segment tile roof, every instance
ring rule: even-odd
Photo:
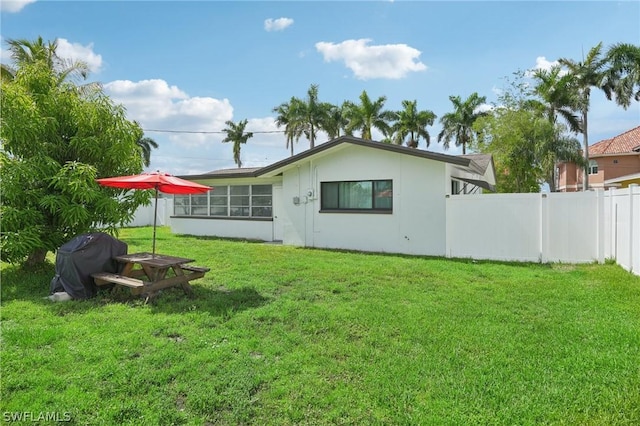
[[[606,139],[589,146],[589,155],[592,156],[596,155],[617,154],[635,152],[633,151],[640,152],[640,126],[609,139]]]

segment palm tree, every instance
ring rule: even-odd
[[[345,109],[344,114],[348,121],[346,130],[350,134],[355,130],[360,130],[362,139],[372,140],[372,129],[377,129],[387,137],[391,132],[391,127],[389,123],[395,119],[395,113],[387,110],[382,110],[386,101],[386,96],[380,96],[374,103],[369,97],[365,90],[360,94],[360,104],[356,104],[348,101],[343,105]]]
[[[538,81],[533,91],[541,100],[540,106],[551,123],[556,124],[558,116],[562,117],[569,127],[572,132],[577,133],[581,132],[581,124],[580,120],[574,113],[578,108],[578,99],[575,95],[575,91],[572,86],[573,82],[573,77],[569,74],[563,74],[562,66],[554,66],[549,70],[538,69],[534,73],[533,78]]]
[[[348,123],[348,122],[344,114],[344,108],[340,106],[333,105],[330,109],[328,115],[324,124],[323,128],[327,133],[329,138],[332,139],[340,137],[342,130],[346,133],[345,129]]]
[[[590,95],[592,86],[606,91],[615,86],[614,82],[606,77],[611,77],[607,68],[608,59],[602,55],[602,43],[599,43],[589,51],[585,59],[581,62],[577,62],[571,59],[563,58],[559,59],[559,63],[567,68],[573,79],[574,89],[578,99],[578,108],[582,116],[583,152],[585,164],[589,164],[588,141],[588,114],[590,103]],[[589,186],[588,179],[588,172],[587,167],[584,167],[583,191],[587,191]]]
[[[286,137],[286,149],[290,148],[291,156],[294,156],[294,139],[296,143],[302,134],[303,130],[303,126],[301,120],[301,115],[300,111],[302,102],[293,96],[288,103],[286,102],[272,109],[273,112],[278,113],[275,122],[278,128],[285,126],[284,132]]]
[[[402,102],[403,110],[397,112],[397,120],[393,126],[393,130],[395,134],[395,144],[403,144],[408,135],[410,139],[406,142],[408,147],[417,148],[420,137],[425,138],[427,148],[430,144],[430,135],[426,128],[428,126],[433,125],[436,118],[436,114],[429,110],[419,111],[417,107],[417,100],[412,101],[404,100]]]
[[[249,138],[253,137],[253,132],[245,132],[245,130],[248,120],[246,119],[237,123],[237,124],[230,120],[229,120],[224,123],[228,126],[222,131],[226,133],[226,137],[221,141],[224,143],[229,142],[233,142],[233,147],[234,161],[240,169],[242,166],[242,162],[240,157],[241,145],[246,143]]]
[[[450,96],[449,99],[453,104],[454,110],[443,115],[440,120],[443,127],[442,131],[438,134],[438,142],[442,142],[445,150],[449,148],[451,140],[455,139],[455,146],[462,146],[462,153],[466,155],[466,147],[473,139],[474,134],[473,129],[473,125],[476,120],[482,116],[486,115],[487,111],[482,111],[478,108],[486,102],[486,97],[478,95],[475,91],[463,102],[459,96]]]
[[[558,116],[562,117],[573,133],[581,133],[581,121],[574,113],[578,108],[578,99],[572,86],[574,79],[570,74],[563,73],[562,66],[554,66],[549,70],[540,69],[535,71],[533,77],[537,82],[532,92],[541,99],[533,101],[533,106],[541,111],[556,130],[550,140],[544,144],[545,153],[543,157],[542,167],[545,175],[545,179],[551,192],[556,192],[556,161],[570,161],[582,166],[583,162],[576,139],[563,134],[564,127],[557,124]]]
[[[611,100],[614,94],[616,103],[626,109],[630,106],[632,98],[640,102],[640,46],[624,43],[619,43],[610,47],[606,56],[610,66],[607,72],[606,78],[606,82],[603,88],[608,99]]]
[[[69,79],[86,79],[89,73],[89,67],[85,62],[79,61],[73,61],[61,58],[57,54],[57,41],[45,43],[41,36],[37,38],[34,42],[24,39],[8,39],[7,42],[12,59],[18,68],[28,64],[32,64],[36,62],[43,62],[47,65],[48,69],[55,73],[58,86]],[[12,66],[2,65],[2,80],[12,80],[15,76],[16,71]],[[86,92],[99,88],[101,84],[93,82],[83,86],[78,86],[79,89]]]
[[[300,100],[299,111],[299,116],[303,130],[303,132],[310,142],[310,148],[314,148],[318,131],[324,128],[329,112],[333,105],[325,102],[319,102],[318,97],[318,85],[311,85],[307,93],[306,99]]]
[[[148,168],[150,164],[150,157],[152,149],[157,149],[158,145],[156,141],[151,138],[147,137],[141,137],[135,142],[141,149],[143,165]]]
[[[551,192],[556,192],[556,167],[558,161],[568,162],[576,164],[580,167],[584,167],[584,160],[580,151],[580,142],[575,137],[567,135],[564,126],[558,124],[554,126],[554,133],[550,138],[542,140],[540,146],[541,169],[542,169],[545,181],[548,185]]]

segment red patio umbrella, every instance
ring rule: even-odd
[[[153,233],[153,250],[152,255],[155,255],[156,237],[157,206],[158,192],[173,194],[202,194],[208,192],[212,187],[203,185],[176,177],[169,174],[159,172],[144,173],[137,175],[123,176],[97,179],[96,181],[101,185],[111,187],[126,189],[139,189],[144,190],[151,189],[155,190],[155,203]]]

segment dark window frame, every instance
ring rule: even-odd
[[[393,179],[371,179],[369,180],[355,180],[333,181],[320,182],[320,213],[356,213],[379,214],[393,214]],[[340,184],[345,183],[371,183],[371,208],[363,208],[341,207],[340,205]],[[391,193],[390,199],[390,206],[380,206],[376,199],[376,183],[380,182],[383,182],[389,184]],[[327,191],[329,191],[329,185],[334,185],[337,186],[331,189],[338,190],[337,199],[338,207],[327,207],[327,203],[324,201],[328,199]]]

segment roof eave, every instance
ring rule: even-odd
[[[291,167],[303,160],[327,150],[332,149],[344,143],[385,150],[392,152],[445,162],[466,167],[470,167],[472,160],[467,158],[432,152],[374,141],[366,140],[350,136],[343,136],[317,146],[294,156],[264,167],[257,172],[257,176],[274,176],[281,173],[286,169]]]

